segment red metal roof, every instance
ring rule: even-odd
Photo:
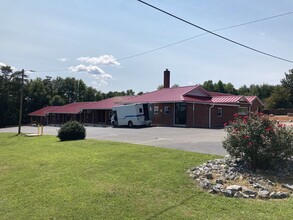
[[[243,96],[211,92],[208,92],[199,85],[195,85],[193,86],[188,86],[173,88],[164,88],[160,90],[155,91],[143,94],[139,96],[125,96],[115,97],[95,102],[77,102],[69,104],[62,106],[49,106],[29,114],[29,115],[34,116],[44,116],[50,113],[71,114],[76,114],[80,113],[85,109],[99,109],[108,110],[112,109],[112,107],[123,104],[138,103],[164,103],[185,102],[189,102],[221,104],[237,104],[240,102],[244,102],[249,103],[249,101]],[[248,98],[253,100],[252,98]]]
[[[80,113],[85,109],[104,109],[110,110],[114,106],[119,105],[120,101],[124,101],[131,97],[132,96],[118,96],[120,97],[115,97],[99,101],[93,102],[78,102],[72,103],[62,106],[48,106],[39,110],[36,111],[29,114],[31,116],[45,116],[49,114],[50,113],[71,114],[76,114]]]
[[[85,109],[105,109],[109,110],[112,109],[113,106],[119,105],[118,103],[122,101],[126,100],[131,97],[129,96],[117,96],[119,97],[114,97],[107,99],[99,101],[93,102],[77,102],[69,104],[62,106],[59,107],[61,108],[56,109],[49,113],[57,113],[72,114],[76,114],[80,113]]]
[[[52,111],[59,108],[60,107],[62,106],[48,106],[43,108],[42,108],[38,110],[28,114],[30,116],[45,116],[47,115]]]
[[[127,101],[129,98],[130,100],[132,96],[118,96],[111,98],[102,100],[100,101],[87,103],[89,104],[85,106],[84,105],[83,109],[112,109],[112,107],[117,106],[122,104],[120,103]]]
[[[214,92],[209,92],[209,93],[212,97],[219,96],[236,96],[233,94],[226,93]]]
[[[253,104],[251,103],[255,100],[258,100],[262,106],[263,105],[264,105],[260,99],[256,96],[245,96],[245,97],[249,102],[249,103]]]
[[[162,102],[166,103],[181,102],[207,102],[211,99],[210,98],[209,94],[200,86],[198,85],[194,85],[196,86],[190,86],[171,88],[165,88],[151,92],[143,94],[139,96],[132,97],[122,102],[125,103],[157,103]]]
[[[81,113],[84,108],[88,103],[89,102],[73,102],[75,103],[66,104],[68,105],[61,106],[58,108],[52,110],[48,113],[53,113],[70,114],[76,114]]]
[[[247,102],[248,104],[248,100],[243,96],[238,96],[235,95],[231,96],[215,96],[212,98],[212,102],[215,103],[239,103],[240,101]]]

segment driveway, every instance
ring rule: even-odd
[[[86,138],[89,139],[106,140],[124,142],[152,146],[175,149],[187,151],[219,155],[225,156],[227,153],[222,146],[222,142],[225,136],[225,131],[222,129],[209,129],[189,128],[167,127],[158,127],[136,128],[132,129],[126,128],[98,127],[88,127],[86,129],[87,134]],[[48,126],[44,126],[44,135],[57,135],[57,131],[60,127]],[[22,126],[22,133],[37,133],[38,129],[37,127],[27,126]],[[12,132],[17,133],[18,129],[17,127],[13,127],[9,128],[4,128],[0,129],[0,132]]]

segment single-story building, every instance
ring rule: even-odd
[[[199,85],[189,86],[173,88],[165,88],[138,96],[130,98],[122,102],[123,104],[140,103],[150,103],[153,117],[151,122],[156,125],[167,126],[176,126],[193,127],[212,128],[223,127],[224,123],[228,122],[229,120],[233,120],[233,116],[236,112],[241,115],[247,115],[249,111],[250,103],[244,96],[229,95],[221,96],[213,96]]]
[[[78,102],[72,103],[62,106],[48,106],[38,110],[27,115],[31,116],[31,124],[38,124],[49,125],[47,124],[55,125],[59,125],[64,123],[70,120],[75,120],[88,125],[96,125],[100,124],[105,125],[109,125],[111,117],[111,111],[112,107],[119,105],[120,102],[126,100],[130,96],[118,96],[120,97],[115,97],[99,101],[93,102]]]
[[[50,112],[54,111],[55,108],[59,108],[61,106],[47,106],[45,107],[40,109],[29,114],[27,115],[31,116],[31,124],[38,124],[47,125],[48,123],[48,117],[50,113]]]
[[[150,103],[150,110],[152,117],[152,124],[163,126],[178,126],[189,127],[212,128],[223,127],[224,123],[233,120],[233,116],[236,112],[240,115],[246,115],[251,111],[260,111],[263,105],[261,101],[255,96],[243,96],[211,92],[207,91],[199,85],[170,88],[170,73],[167,69],[164,73],[164,88],[137,96],[132,96],[116,97],[96,102],[81,102],[73,103],[62,106],[49,106],[29,114],[32,118],[32,121],[45,124],[61,124],[69,120],[76,120],[82,123],[91,125],[102,124],[110,125],[111,111],[112,107],[123,104],[146,103]]]
[[[249,101],[251,105],[250,108],[250,112],[262,112],[264,108],[264,105],[262,101],[256,96],[245,96],[245,98]]]

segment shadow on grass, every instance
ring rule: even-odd
[[[179,203],[175,205],[173,205],[162,210],[146,218],[146,220],[150,220],[151,219],[156,218],[161,215],[165,213],[174,208],[176,208],[184,204],[188,201],[195,197],[197,195],[192,195],[194,196],[187,197],[187,198],[183,200]]]

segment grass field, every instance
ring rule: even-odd
[[[194,184],[186,172],[188,168],[200,164],[209,159],[215,158],[214,156],[174,150],[120,143],[91,140],[61,142],[54,136],[45,136],[32,138],[0,133],[0,219],[153,219],[293,219],[293,199],[266,201],[226,198],[221,196],[211,195],[203,191]]]

